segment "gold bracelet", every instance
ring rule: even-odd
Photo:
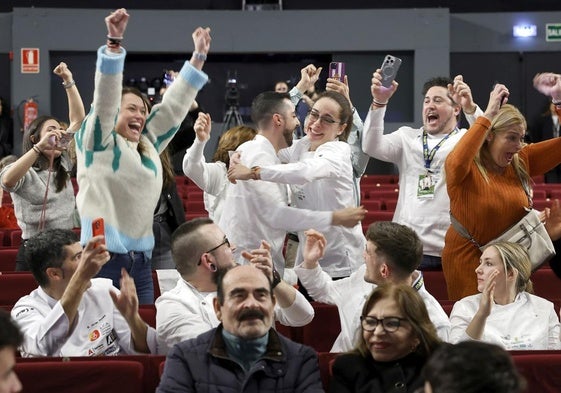
[[[256,180],[260,180],[260,168],[259,166],[255,166],[251,168],[251,179]]]

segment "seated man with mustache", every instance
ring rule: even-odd
[[[231,268],[219,275],[217,296],[214,300],[214,308],[221,325],[197,337],[174,346],[166,360],[164,372],[157,393],[185,391],[222,391],[275,392],[279,391],[302,392],[323,392],[316,353],[312,348],[293,342],[277,333],[272,327],[276,298],[273,292],[272,283],[268,276],[249,264]]]

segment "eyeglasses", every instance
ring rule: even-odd
[[[319,112],[318,112],[314,110],[309,110],[308,115],[309,120],[314,122],[319,120],[319,121],[321,125],[326,125],[339,124],[342,122],[338,121],[337,121],[330,117],[324,116],[320,116]]]
[[[205,252],[206,253],[210,253],[216,250],[222,246],[226,244],[230,249],[230,243],[227,237],[225,236],[224,235],[223,242],[218,245],[215,247]]]
[[[360,318],[363,331],[373,332],[377,327],[380,323],[385,331],[390,333],[394,332],[398,330],[400,326],[402,321],[406,319],[397,317],[389,317],[378,319],[374,317],[366,316],[361,316]]]

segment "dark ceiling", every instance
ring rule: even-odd
[[[393,8],[449,8],[451,13],[488,12],[550,11],[561,10],[561,0],[443,0],[439,1],[421,0],[391,0],[387,1],[359,0],[283,0],[283,9],[288,10],[333,9],[370,9]],[[9,12],[15,7],[70,8],[91,8],[112,9],[117,6],[134,9],[182,9],[205,10],[242,10],[242,0],[125,0],[92,0],[88,2],[79,2],[75,0],[0,0],[0,12]],[[267,4],[275,2],[268,0],[246,0],[248,4]]]

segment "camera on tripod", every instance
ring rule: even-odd
[[[235,77],[233,78],[228,77],[226,85],[225,99],[227,106],[233,107],[239,107],[239,92],[237,84],[237,80]]]
[[[228,109],[227,110],[224,116],[223,123],[223,128],[222,133],[233,127],[238,126],[243,124],[241,116],[238,110],[239,106],[239,100],[240,96],[238,87],[237,76],[237,71],[232,72],[229,70],[227,74],[225,97],[225,102]]]

